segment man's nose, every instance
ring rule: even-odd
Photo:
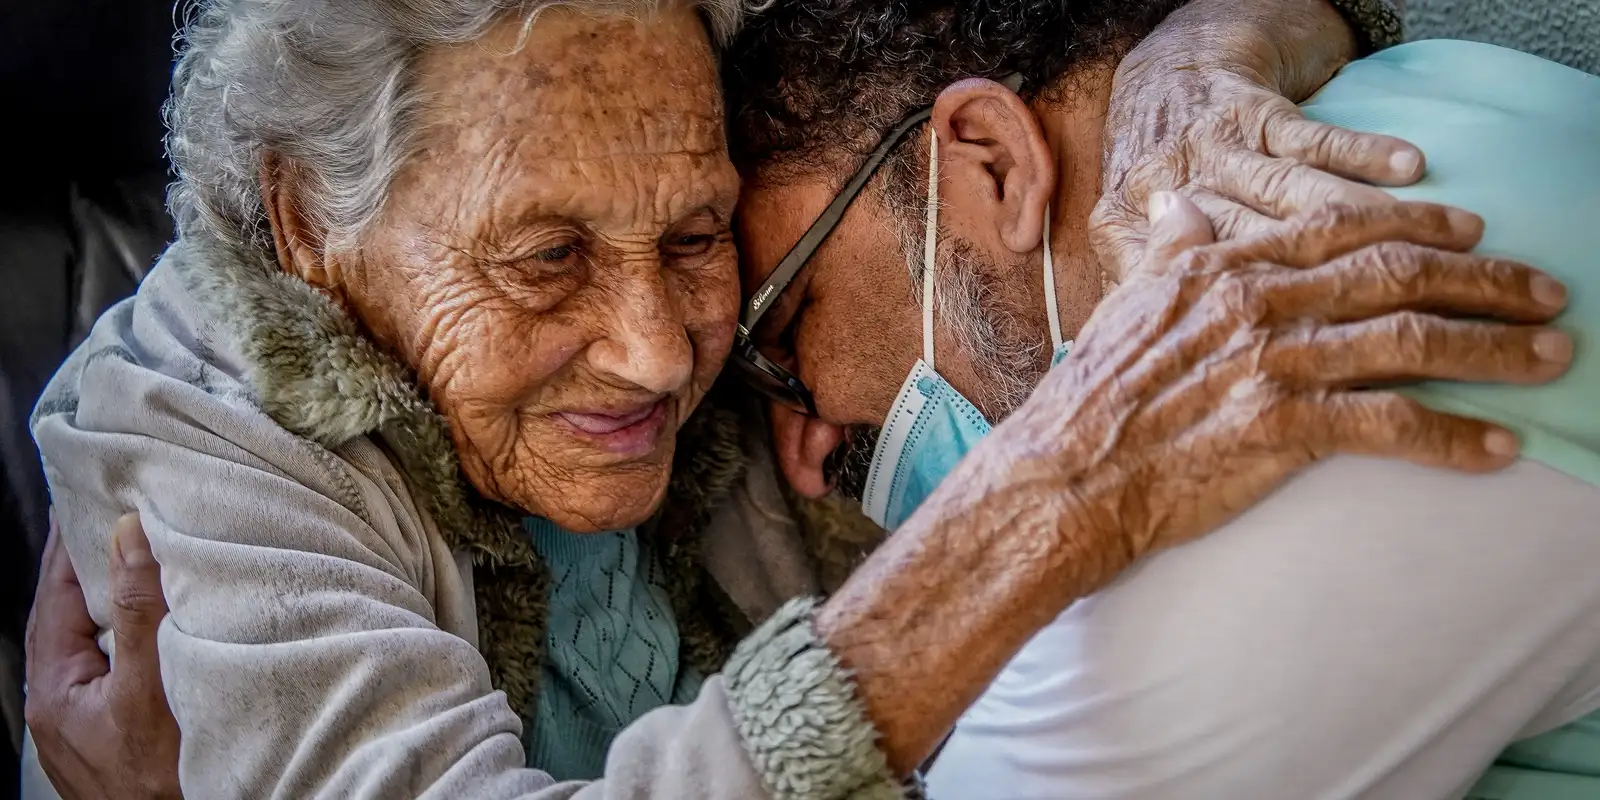
[[[693,374],[693,348],[684,325],[679,299],[671,295],[659,269],[641,269],[631,279],[616,287],[611,326],[604,338],[592,345],[590,357],[595,368],[618,379],[651,392],[665,394],[678,391],[687,385]]]

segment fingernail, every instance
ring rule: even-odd
[[[1489,430],[1485,436],[1484,441],[1485,450],[1490,454],[1499,457],[1507,458],[1516,456],[1520,451],[1520,444],[1516,436],[1508,431],[1500,429]]]
[[[1562,363],[1570,360],[1573,350],[1572,340],[1563,332],[1552,330],[1547,330],[1536,335],[1533,342],[1533,348],[1536,355],[1544,361]]]
[[[1157,223],[1169,212],[1173,205],[1174,198],[1170,192],[1160,191],[1151,195],[1148,202],[1147,214],[1151,223]]]
[[[1549,307],[1558,309],[1566,306],[1567,296],[1567,289],[1562,283],[1552,278],[1542,275],[1537,275],[1532,278],[1530,287],[1534,299],[1540,303]]]
[[[1399,150],[1392,154],[1389,161],[1392,170],[1401,178],[1409,178],[1415,176],[1421,165],[1420,155],[1410,150]]]

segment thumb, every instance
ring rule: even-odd
[[[1192,201],[1175,192],[1162,191],[1152,194],[1149,201],[1148,214],[1150,221],[1150,232],[1145,255],[1145,266],[1160,269],[1187,249],[1214,243],[1215,235],[1210,219]]]
[[[142,695],[152,687],[157,694],[161,692],[157,631],[168,610],[162,591],[159,566],[153,555],[137,514],[122,516],[115,524],[110,565],[111,616],[114,641],[112,679],[120,687],[131,688],[134,695]]]

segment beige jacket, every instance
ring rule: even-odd
[[[514,581],[498,593],[483,591],[484,576],[506,583],[522,555],[514,519],[501,520],[462,483],[441,424],[395,365],[358,336],[348,320],[303,284],[220,249],[181,243],[171,248],[135,297],[110,310],[50,385],[33,421],[64,537],[97,622],[109,624],[106,576],[109,532],[116,516],[137,509],[159,562],[171,611],[159,638],[168,699],[184,736],[179,772],[189,797],[690,798],[886,798],[903,796],[874,745],[875,734],[837,661],[811,634],[808,601],[783,602],[818,591],[808,555],[767,460],[715,457],[759,447],[762,435],[747,426],[743,441],[701,433],[695,486],[675,486],[677,520],[702,532],[689,582],[700,567],[747,620],[776,616],[749,637],[691,706],[657,709],[621,734],[598,783],[554,785],[547,775],[525,767],[516,694],[531,698],[543,639],[543,596]]]

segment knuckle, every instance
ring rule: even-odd
[[[1342,156],[1345,150],[1343,142],[1338,130],[1329,126],[1318,124],[1295,126],[1301,130],[1301,136],[1304,140],[1304,148],[1313,155],[1318,162],[1329,163]]]
[[[1435,353],[1440,349],[1440,342],[1431,318],[1418,312],[1406,310],[1394,313],[1384,318],[1383,326],[1396,353],[1413,359],[1426,357]]]
[[[59,716],[56,697],[53,692],[44,691],[42,687],[30,685],[24,703],[23,715],[26,726],[37,737],[53,734]]]
[[[1252,182],[1262,197],[1270,199],[1283,198],[1290,190],[1294,182],[1295,175],[1291,162],[1274,160],[1257,168]]]
[[[1382,410],[1381,428],[1392,442],[1414,448],[1425,447],[1439,438],[1440,429],[1430,423],[1429,415],[1421,405],[1406,397],[1391,393],[1386,396]]]
[[[1232,328],[1242,323],[1253,328],[1266,316],[1265,302],[1255,280],[1245,273],[1230,270],[1217,273],[1210,283],[1207,292],[1209,303],[1218,309],[1218,321]]]
[[[1531,286],[1535,274],[1532,269],[1519,263],[1503,259],[1468,256],[1478,261],[1477,268],[1479,278],[1497,288],[1525,293]],[[1463,271],[1462,279],[1468,278],[1470,274]]]
[[[1108,226],[1121,223],[1121,214],[1113,207],[1114,200],[1112,194],[1107,194],[1098,201],[1091,213],[1089,220],[1090,232],[1091,236],[1103,235],[1101,229]]]
[[[1317,206],[1300,217],[1300,223],[1297,227],[1302,234],[1314,234],[1323,235],[1365,225],[1368,213],[1359,207],[1340,203],[1329,203]]]
[[[1172,258],[1169,267],[1173,272],[1183,275],[1200,275],[1216,271],[1216,260],[1211,252],[1201,246],[1187,249],[1179,253]]]
[[[1422,249],[1404,242],[1386,241],[1364,248],[1360,253],[1360,260],[1376,272],[1392,291],[1416,287],[1425,276],[1426,264]]]
[[[121,624],[130,624],[147,626],[160,619],[162,599],[144,588],[135,586],[120,585],[113,587],[112,596],[114,622]]]
[[[1516,326],[1500,325],[1475,325],[1468,328],[1476,340],[1468,351],[1493,356],[1502,369],[1525,369],[1539,363],[1539,359],[1532,346],[1531,338],[1534,334],[1528,329]]]
[[[1430,203],[1402,203],[1394,206],[1395,212],[1409,226],[1415,226],[1431,233],[1448,233],[1452,228],[1452,222],[1448,209],[1441,205]]]
[[[1163,190],[1175,190],[1188,182],[1190,160],[1180,148],[1169,145],[1162,145],[1151,156],[1133,165],[1124,176],[1119,194],[1127,202],[1137,205],[1153,193]]]
[[[1364,226],[1371,220],[1372,212],[1369,208],[1352,204],[1335,202],[1328,204],[1322,209],[1320,219],[1321,223],[1329,228],[1340,229]]]
[[[1422,405],[1414,400],[1402,395],[1390,393],[1386,397],[1386,417],[1388,421],[1396,426],[1396,430],[1408,430],[1419,431],[1427,428],[1428,413]]]
[[[1364,161],[1371,150],[1369,137],[1361,133],[1330,125],[1325,125],[1318,123],[1319,130],[1326,144],[1326,150],[1330,160],[1345,163],[1357,163]]]

